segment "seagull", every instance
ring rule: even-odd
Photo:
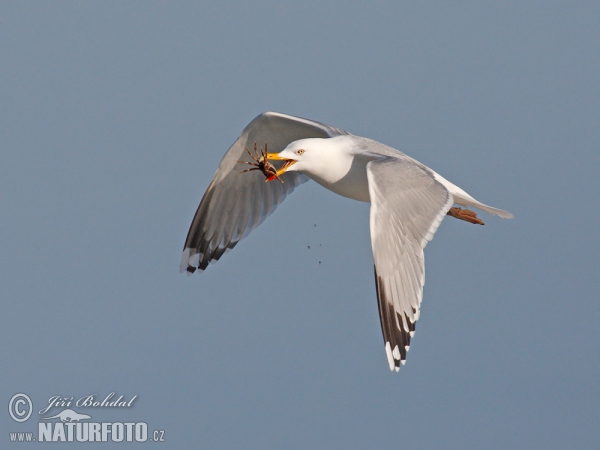
[[[385,350],[390,369],[397,372],[404,363],[420,312],[424,282],[424,249],[446,215],[477,224],[484,224],[473,211],[454,206],[474,207],[503,218],[513,218],[512,213],[483,204],[431,169],[399,151],[376,141],[354,135],[335,127],[315,121],[274,112],[264,112],[250,122],[224,156],[196,211],[185,242],[180,271],[191,273],[205,270],[210,263],[217,260],[265,220],[294,188],[310,179],[339,195],[363,202],[370,202],[370,231],[375,270],[375,285]],[[257,144],[266,146],[261,156],[254,158],[249,150]],[[268,160],[280,167],[266,171]],[[258,166],[244,171],[240,163]]]

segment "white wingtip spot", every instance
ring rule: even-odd
[[[190,252],[191,248],[186,248],[183,252],[181,261],[180,266],[180,272],[188,271],[187,270]]]
[[[401,365],[405,365],[406,361],[407,360],[402,360],[401,363]]]
[[[391,346],[389,340],[386,344],[385,348],[388,361],[391,372],[392,371],[394,370],[395,363],[394,365],[394,359],[392,355]]]
[[[411,338],[414,337],[415,331],[410,331],[409,333]]]
[[[400,360],[400,354],[398,345],[396,345],[392,353],[393,356],[396,360]]]
[[[198,267],[199,265],[200,254],[198,253],[197,253],[191,257],[189,263],[192,267]]]
[[[399,372],[399,367],[395,367],[395,371],[398,372]]]

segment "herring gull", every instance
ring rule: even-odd
[[[225,155],[201,201],[191,224],[184,247],[180,270],[190,273],[204,270],[210,262],[217,260],[265,220],[294,188],[310,178],[335,193],[356,200],[370,203],[370,234],[375,267],[375,280],[380,319],[386,354],[390,369],[398,371],[405,359],[420,311],[424,282],[424,249],[445,216],[449,215],[472,223],[483,224],[474,212],[453,205],[470,206],[504,218],[513,218],[511,213],[481,203],[431,169],[399,151],[373,140],[353,135],[343,130],[315,121],[273,112],[265,112],[249,123]],[[272,153],[264,153],[269,161],[284,161],[271,176],[262,169],[267,179],[257,171],[243,173],[239,161],[252,164],[265,163],[263,156],[253,161],[248,150],[257,143],[267,143]]]

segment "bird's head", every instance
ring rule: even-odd
[[[277,177],[286,172],[293,171],[299,171],[308,174],[318,174],[321,170],[325,170],[329,162],[328,154],[327,150],[330,139],[316,138],[309,138],[295,141],[291,143],[283,150],[279,153],[267,153],[267,160],[273,160],[284,161],[284,163],[277,172]]]

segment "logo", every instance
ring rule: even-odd
[[[65,409],[58,414],[54,416],[42,418],[40,419],[45,420],[50,420],[56,418],[60,419],[61,422],[78,422],[83,419],[90,419],[91,416],[84,414],[80,414],[70,409]]]
[[[92,420],[93,411],[108,411],[116,409],[132,408],[138,396],[128,397],[124,395],[117,396],[114,391],[103,397],[94,394],[80,397],[71,397],[55,396],[49,397],[43,408],[38,412],[37,434],[33,431],[15,431],[9,433],[9,441],[14,442],[151,442],[164,442],[165,430],[155,429],[150,432],[147,422],[96,421]],[[16,422],[21,424],[27,422],[31,418],[34,408],[31,398],[27,394],[20,393],[12,396],[8,403],[9,416]]]
[[[22,393],[15,394],[10,400],[8,408],[11,418],[17,422],[24,422],[28,420],[32,414],[33,406],[31,399],[27,395]]]

